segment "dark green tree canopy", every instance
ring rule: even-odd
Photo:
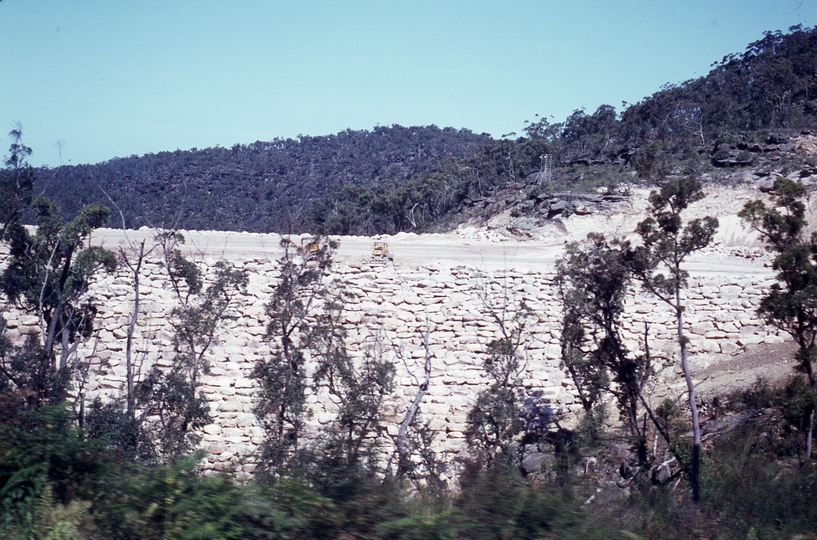
[[[770,206],[761,200],[749,201],[739,215],[758,232],[774,253],[773,268],[777,273],[777,283],[773,284],[769,293],[761,301],[758,312],[769,323],[792,335],[800,347],[800,368],[808,374],[812,387],[817,383],[812,367],[815,343],[817,339],[817,234],[807,235],[806,207],[803,200],[806,194],[805,186],[790,179],[779,178],[775,181]]]
[[[631,250],[630,263],[634,271],[651,290],[663,300],[673,303],[676,292],[687,286],[688,273],[679,265],[686,257],[710,244],[717,230],[718,220],[713,217],[695,218],[684,225],[681,213],[691,205],[704,197],[703,187],[699,179],[688,177],[680,180],[665,183],[659,191],[650,194],[651,216],[638,224],[637,231],[641,237],[643,245]],[[660,265],[665,265],[667,272],[656,271]]]
[[[35,170],[27,163],[27,158],[32,152],[31,148],[24,145],[22,141],[22,133],[20,129],[16,129],[9,132],[12,139],[9,154],[4,161],[5,168],[0,171],[0,240],[3,240],[8,226],[22,220],[26,208],[31,202]]]
[[[62,365],[65,361],[65,347],[74,342],[78,335],[89,336],[93,328],[93,319],[96,309],[92,302],[82,298],[88,289],[92,275],[100,269],[113,273],[117,265],[115,254],[101,247],[86,247],[85,242],[93,230],[108,223],[109,210],[101,205],[92,205],[84,209],[71,221],[65,224],[56,203],[41,197],[33,202],[32,207],[38,227],[33,235],[19,223],[12,224],[7,232],[9,238],[10,262],[0,277],[0,287],[9,300],[28,310],[41,315],[47,329],[44,344],[49,355],[54,355],[54,345],[61,342],[63,350]]]

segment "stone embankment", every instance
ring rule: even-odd
[[[501,336],[494,316],[510,316],[522,301],[532,310],[524,343],[525,362],[521,375],[523,399],[566,419],[579,408],[574,385],[560,366],[560,310],[549,271],[484,271],[468,266],[434,267],[417,265],[373,266],[348,261],[335,265],[334,276],[350,295],[344,314],[350,352],[359,356],[376,346],[395,362],[397,387],[385,412],[392,436],[417,389],[417,379],[422,377],[423,333],[428,332],[432,361],[431,383],[422,405],[422,415],[436,433],[437,450],[452,455],[463,450],[467,415],[478,393],[489,384],[481,367],[486,344]],[[209,450],[209,468],[250,473],[254,470],[254,451],[264,436],[253,414],[255,389],[250,374],[256,362],[268,356],[266,305],[275,285],[277,263],[273,258],[231,258],[230,262],[250,275],[248,291],[237,299],[210,352],[211,371],[202,380],[202,390],[209,400],[213,423],[203,428],[203,447]],[[736,278],[704,274],[691,277],[686,316],[694,367],[703,368],[721,355],[734,355],[756,344],[781,342],[783,338],[756,318],[755,309],[771,278],[743,274]],[[108,363],[109,370],[91,377],[86,396],[112,399],[122,395],[124,387],[124,355],[126,331],[134,302],[132,283],[125,271],[98,279],[90,293],[100,307],[97,337],[78,349],[78,355]],[[173,355],[169,317],[175,303],[165,272],[156,259],[143,267],[141,282],[141,311],[135,340],[143,374],[149,364],[169,365]],[[653,392],[678,381],[679,368],[670,310],[657,301],[640,293],[628,301],[629,346],[639,350],[646,322],[658,374]],[[10,311],[7,316],[11,338],[39,331],[36,317]],[[318,392],[310,394],[312,429],[318,429],[332,418],[331,406]],[[212,269],[213,258],[201,262]]]

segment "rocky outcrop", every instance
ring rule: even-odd
[[[817,154],[817,137],[809,130],[804,130],[798,134],[779,132],[768,134],[763,142],[752,142],[746,141],[716,144],[709,153],[713,166],[735,170],[730,174],[733,181],[753,184],[763,191],[771,191],[775,177],[784,176],[812,185],[817,183],[817,168],[809,164],[809,158]],[[704,153],[707,149],[701,148]],[[784,168],[783,162],[787,162]]]

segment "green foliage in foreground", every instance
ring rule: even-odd
[[[269,481],[238,483],[229,476],[206,476],[195,470],[201,454],[189,456],[168,465],[135,465],[76,429],[65,406],[46,407],[6,417],[0,427],[0,537],[12,539],[143,539],[166,538],[202,539],[347,538],[393,539],[704,538],[788,538],[817,533],[817,471],[809,464],[799,468],[789,448],[779,442],[791,415],[793,385],[779,389],[757,389],[743,400],[749,411],[761,400],[764,407],[781,407],[777,425],[755,419],[720,437],[708,451],[701,477],[701,505],[689,505],[689,495],[671,482],[664,486],[632,485],[629,495],[606,483],[591,503],[584,503],[596,487],[570,481],[560,487],[523,478],[516,470],[498,466],[475,475],[462,477],[459,492],[418,491],[399,479],[378,477],[361,471],[349,479],[350,470],[324,470],[320,479],[309,472],[294,473]],[[358,486],[352,493],[320,489],[326,475],[339,474]]]

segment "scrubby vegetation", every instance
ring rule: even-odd
[[[203,476],[194,469],[199,456],[193,455],[164,464],[132,462],[77,427],[69,410],[63,406],[50,406],[9,416],[4,410],[0,462],[0,532],[4,538],[55,538],[74,539],[115,538],[444,538],[492,539],[499,538],[789,538],[816,533],[817,516],[813,501],[817,493],[817,473],[811,463],[799,467],[794,448],[795,428],[803,418],[792,398],[803,390],[799,382],[780,389],[762,388],[731,400],[736,410],[721,410],[725,418],[741,418],[732,430],[709,441],[701,477],[701,502],[692,506],[685,482],[679,476],[661,484],[639,476],[624,491],[612,484],[595,493],[597,478],[576,474],[573,464],[580,459],[577,449],[563,448],[560,455],[558,480],[525,479],[516,468],[503,464],[463,476],[459,491],[412,488],[405,480],[323,465],[321,469],[290,471],[280,479],[238,483],[229,476]],[[602,435],[597,451],[600,458],[620,439],[614,432]],[[763,409],[755,408],[760,397]]]

